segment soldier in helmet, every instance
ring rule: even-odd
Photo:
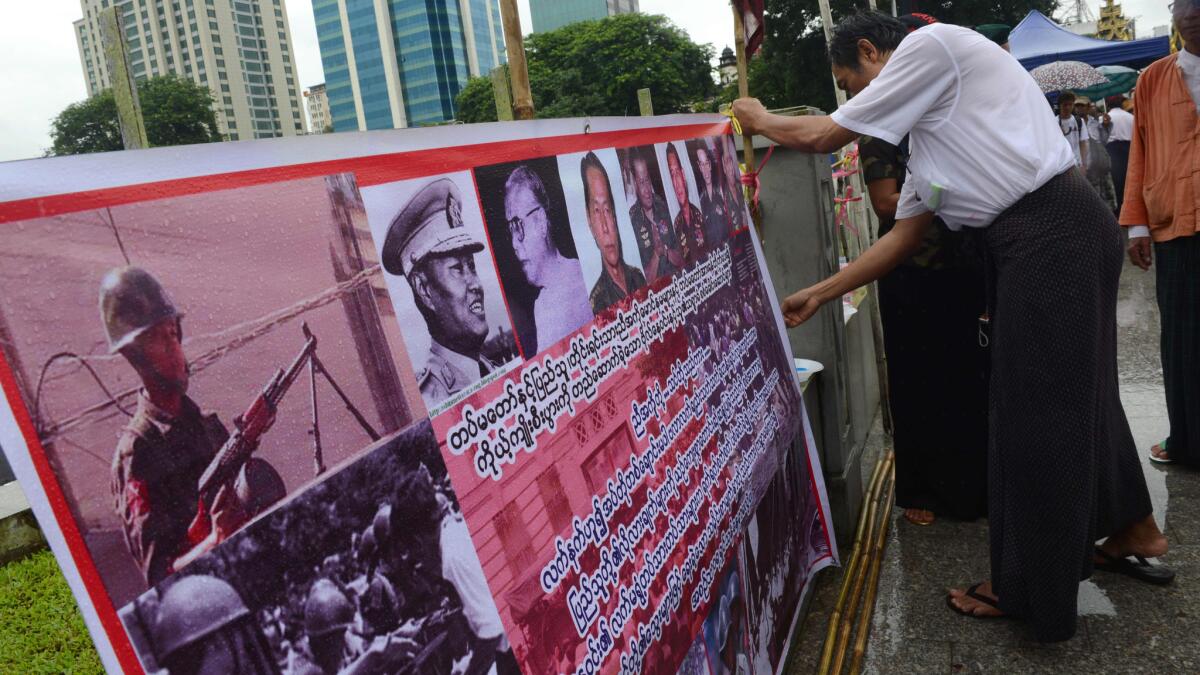
[[[154,654],[158,662],[171,675],[271,675],[280,673],[265,637],[237,591],[225,581],[208,575],[186,576],[172,584],[161,596],[152,629]]]
[[[148,585],[152,587],[182,565],[180,560],[191,560],[239,528],[245,522],[285,495],[282,480],[270,465],[257,457],[245,465],[233,490],[224,490],[210,510],[214,522],[210,539],[199,545],[187,541],[187,529],[198,511],[198,480],[230,434],[214,414],[205,414],[187,394],[190,374],[182,346],[182,316],[160,283],[149,273],[135,266],[112,269],[101,282],[100,307],[110,351],[124,356],[143,382],[134,415],[121,432],[112,462],[112,490],[127,546]]]
[[[462,196],[457,186],[449,179],[441,178],[427,185],[415,194],[389,225],[382,250],[382,264],[389,273],[407,277],[418,309],[425,320],[432,342],[427,363],[418,376],[421,393],[427,406],[432,407],[491,372],[498,366],[483,353],[489,329],[484,304],[485,294],[477,274],[475,255],[486,248],[464,224],[462,216]]]
[[[367,675],[399,672],[401,666],[413,658],[418,646],[408,636],[398,632],[379,637],[364,648],[361,640],[351,629],[356,621],[356,609],[343,590],[330,579],[320,578],[313,583],[304,606],[305,643],[288,670],[294,675]]]

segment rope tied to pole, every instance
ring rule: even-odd
[[[753,171],[747,170],[743,165],[743,172],[741,177],[741,181],[743,185],[751,195],[751,199],[755,209],[758,209],[761,186],[760,179],[761,173],[768,162],[776,146],[772,145],[768,149],[757,169]]]

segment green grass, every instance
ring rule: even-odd
[[[103,673],[103,669],[71,592],[50,551],[43,551],[0,567],[0,673]]]

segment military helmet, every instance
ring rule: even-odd
[[[304,609],[304,624],[306,633],[310,638],[319,637],[348,627],[354,622],[355,609],[342,590],[330,579],[322,578],[314,582],[310,590]]]
[[[165,319],[178,318],[180,314],[171,299],[157,279],[147,271],[133,266],[111,269],[104,277],[100,285],[99,302],[101,316],[104,323],[110,353],[115,353],[128,345],[142,333]]]
[[[251,614],[235,589],[225,581],[209,575],[194,575],[185,577],[171,585],[161,598],[152,633],[157,657],[160,662],[166,660],[175,652]]]
[[[376,543],[382,545],[389,542],[391,533],[390,522],[392,507],[389,503],[384,503],[377,511],[373,518],[371,527]]]

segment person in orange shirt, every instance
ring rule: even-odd
[[[1157,256],[1156,287],[1161,319],[1161,353],[1170,435],[1151,449],[1151,459],[1161,463],[1178,462],[1200,469],[1200,240],[1197,214],[1200,203],[1200,0],[1176,0],[1172,6],[1173,20],[1182,37],[1184,49],[1149,66],[1140,77],[1135,94],[1136,114],[1120,223],[1130,228],[1128,250],[1132,263],[1147,271]]]

